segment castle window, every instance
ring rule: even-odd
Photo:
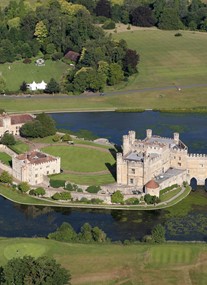
[[[130,184],[133,184],[134,183],[134,179],[130,178]]]
[[[55,173],[55,170],[53,170],[53,173]]]
[[[132,174],[135,174],[135,169],[133,167],[131,170]]]
[[[178,166],[181,166],[181,163],[178,163]]]
[[[205,165],[201,164],[200,163],[200,167],[203,167]]]
[[[179,157],[179,160],[181,160],[181,157]]]
[[[47,176],[49,173],[49,171],[47,171]]]
[[[35,174],[35,177],[38,177],[38,174]]]

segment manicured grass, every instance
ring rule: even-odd
[[[106,165],[107,164],[114,165],[115,161],[113,157],[110,153],[111,152],[105,152],[94,149],[77,147],[65,146],[55,145],[57,146],[49,146],[42,149],[43,151],[52,155],[61,157],[61,167],[65,170],[71,170],[79,172],[94,172],[108,169]]]
[[[184,265],[191,264],[193,263],[200,252],[200,249],[198,253],[198,248],[194,248],[190,246],[183,246],[182,249],[180,245],[173,244],[169,244],[171,245],[162,245],[152,246],[150,249],[150,253],[149,253],[151,257],[147,267],[150,268],[159,268],[164,267],[164,268],[177,265]],[[164,246],[164,251],[163,249]]]
[[[97,175],[87,175],[69,174],[59,174],[57,175],[52,176],[49,178],[56,180],[64,180],[72,182],[76,184],[85,185],[103,185],[107,184],[114,183],[116,182],[114,178],[111,174]]]
[[[6,246],[3,252],[4,256],[7,260],[14,258],[17,258],[22,257],[26,255],[31,255],[36,258],[45,254],[46,250],[47,247],[44,245],[32,243],[25,243],[21,242],[23,243],[17,243]]]
[[[160,194],[160,198],[161,202],[167,201],[172,198],[176,195],[181,191],[181,188],[176,188],[178,189],[175,189],[161,195]]]
[[[142,245],[131,245],[127,246],[111,244],[100,245],[90,244],[76,244],[64,243],[38,238],[34,239],[24,238],[16,238],[14,239],[0,239],[0,249],[2,253],[0,256],[0,265],[4,265],[10,258],[27,253],[35,257],[43,255],[54,258],[63,266],[71,272],[72,278],[72,284],[81,285],[113,285],[117,284],[138,285],[156,285],[159,279],[159,285],[179,285],[183,284],[188,285],[204,285],[204,277],[206,281],[206,270],[207,244],[174,244],[152,245],[140,244]],[[202,256],[203,263],[199,267],[199,260]]]
[[[11,166],[12,160],[11,156],[4,152],[0,152],[0,161],[4,164],[8,166]]]
[[[29,146],[26,144],[20,141],[17,141],[15,145],[9,147],[12,149],[12,150],[18,154],[20,154],[28,151],[29,150]]]
[[[54,78],[59,81],[64,71],[68,69],[68,65],[60,61],[54,61],[48,60],[45,62],[45,66],[43,66],[39,67],[35,65],[34,61],[30,64],[25,64],[21,61],[13,62],[15,63],[10,63],[0,64],[0,71],[3,77],[5,78],[6,82],[6,88],[4,88],[10,91],[15,91],[19,90],[19,88],[22,82],[25,81],[28,83],[32,83],[33,81],[40,82],[43,80],[47,83],[52,78]],[[9,68],[10,65],[10,70]]]

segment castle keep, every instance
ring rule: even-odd
[[[143,140],[136,139],[136,133],[133,131],[129,131],[128,135],[123,135],[123,153],[117,153],[117,183],[120,185],[130,186],[142,190],[145,186],[145,193],[158,196],[160,190],[173,184],[180,184],[184,181],[190,182],[191,178],[196,178],[198,185],[204,185],[207,178],[207,155],[197,154],[189,154],[187,146],[179,139],[179,133],[174,133],[173,138],[168,138],[156,136],[152,134],[152,130],[148,129],[146,132],[146,138]]]

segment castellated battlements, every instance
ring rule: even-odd
[[[191,158],[203,158],[207,159],[207,154],[199,154],[191,153],[193,154],[188,154],[188,157]]]
[[[165,177],[165,175],[169,169],[171,173],[177,173],[181,170],[182,175],[176,177],[177,174],[172,174],[176,176],[169,181],[180,184],[182,181],[190,181],[191,178],[195,177],[199,183],[203,183],[207,177],[207,154],[188,154],[188,148],[180,139],[179,133],[174,133],[172,138],[163,137],[157,136],[152,134],[152,130],[148,129],[146,132],[146,138],[142,140],[139,139],[135,139],[136,135],[135,131],[130,131],[127,135],[123,136],[123,154],[117,154],[117,180],[119,184],[136,187],[144,187],[146,183],[155,177]],[[165,188],[167,183],[166,181]]]

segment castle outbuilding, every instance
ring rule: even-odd
[[[35,185],[40,184],[47,180],[47,176],[52,174],[56,174],[60,173],[60,157],[56,157],[51,155],[49,155],[38,150],[34,150],[23,154],[17,155],[12,158],[12,164],[13,176],[18,180],[27,182],[31,185]]]
[[[177,184],[181,185],[184,180],[190,182],[191,178],[196,178],[198,185],[204,185],[207,178],[207,155],[195,154],[189,154],[187,146],[179,139],[179,133],[174,133],[173,138],[160,137],[152,134],[152,130],[148,129],[146,132],[146,137],[144,140],[136,139],[136,133],[133,131],[129,131],[128,135],[123,135],[123,153],[117,153],[117,181],[118,185],[130,186],[133,188],[145,190],[145,193],[158,196],[160,190],[172,185]]]

